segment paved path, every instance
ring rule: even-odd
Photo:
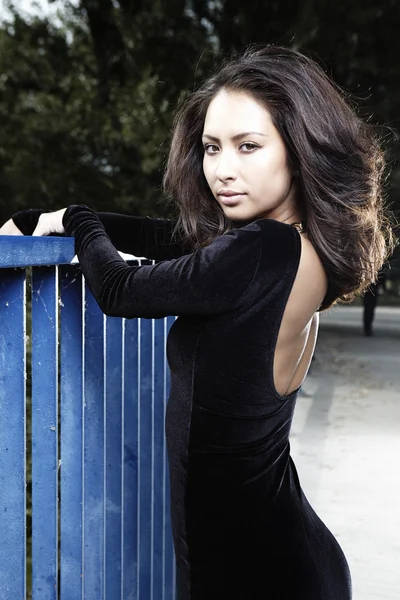
[[[338,539],[348,559],[353,578],[354,600],[400,600],[400,309],[378,307],[374,336],[368,339],[362,335],[361,308],[341,307],[322,316],[320,334],[312,369],[304,384],[305,395],[299,396],[291,435],[292,454],[298,469],[303,488],[313,506]]]

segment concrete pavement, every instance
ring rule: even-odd
[[[374,324],[375,336],[368,338],[362,334],[362,309],[358,307],[340,307],[322,315],[319,339],[311,371],[303,386],[305,393],[298,398],[291,437],[292,455],[296,464],[304,491],[317,512],[338,539],[347,557],[352,574],[354,593],[354,600],[400,600],[400,321],[400,308],[378,307]]]

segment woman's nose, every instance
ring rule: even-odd
[[[235,180],[237,176],[237,167],[235,163],[235,159],[229,151],[225,151],[220,153],[218,163],[216,169],[216,177],[221,181],[231,180]]]

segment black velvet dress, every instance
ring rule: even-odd
[[[268,219],[257,220],[216,239],[205,248],[186,255],[178,243],[171,244],[172,222],[104,214],[97,215],[85,207],[73,205],[64,215],[65,234],[75,236],[77,253],[86,279],[99,305],[106,314],[129,318],[139,317],[152,318],[179,315],[169,334],[167,350],[171,374],[171,391],[167,411],[166,430],[170,469],[172,524],[176,557],[179,600],[345,600],[351,599],[350,577],[346,560],[338,543],[310,506],[301,489],[288,442],[297,390],[284,398],[277,393],[273,379],[273,356],[283,312],[298,269],[301,249],[300,235],[292,226]],[[120,257],[111,243],[123,251],[164,261],[152,266],[130,267]],[[14,220],[24,233],[31,233],[38,217],[38,210],[15,214]]]

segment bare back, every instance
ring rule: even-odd
[[[315,347],[317,337],[319,321],[319,315],[317,311],[325,296],[327,289],[327,278],[321,262],[315,250],[305,234],[301,234],[301,256],[298,270],[284,313],[280,328],[274,356],[274,381],[276,390],[280,395],[285,396],[299,387],[306,377]]]

